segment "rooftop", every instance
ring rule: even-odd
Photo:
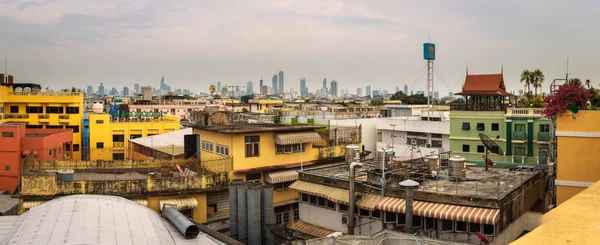
[[[97,195],[72,195],[54,199],[32,208],[28,211],[18,216],[0,216],[0,244],[136,244],[221,244],[213,238],[203,233],[192,239],[187,239],[168,220],[152,210],[137,203],[120,197]]]
[[[305,131],[318,129],[325,128],[322,126],[294,125],[275,124],[265,123],[249,123],[247,124],[221,125],[213,126],[199,126],[191,125],[191,127],[198,129],[221,133],[228,134],[253,133],[264,132],[290,132]]]
[[[462,89],[461,93],[456,93],[456,95],[479,95],[502,96],[510,96],[511,94],[507,92],[503,78],[503,74],[467,74]]]

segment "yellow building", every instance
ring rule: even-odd
[[[37,84],[14,84],[7,82],[0,84],[0,97],[2,105],[2,123],[25,123],[27,128],[69,128],[73,129],[73,147],[73,152],[75,161],[81,159],[82,143],[83,101],[83,93],[79,92],[41,92],[41,86]],[[0,74],[0,76],[7,80],[5,74]]]
[[[131,139],[172,132],[180,129],[180,116],[165,115],[158,119],[150,118],[146,119],[136,118],[125,120],[116,120],[109,114],[103,113],[101,114],[89,114],[90,159],[88,160],[120,160],[129,159],[131,152],[128,146],[128,140]]]
[[[557,143],[557,178],[556,183],[557,197],[557,205],[559,205],[591,185],[600,180],[600,165],[597,163],[600,158],[600,111],[587,110],[583,110],[576,113],[574,119],[569,111],[557,118],[557,127],[556,131]]]
[[[284,106],[283,105],[283,100],[279,99],[252,99],[248,101],[248,102],[250,106],[250,112],[259,113],[273,112],[274,110],[279,109]]]
[[[360,139],[348,140],[324,140],[330,138],[327,133],[322,135],[315,130],[328,131],[322,127],[301,125],[261,124],[248,124],[244,125],[206,126],[195,127],[193,132],[200,136],[200,155],[201,161],[207,161],[221,157],[231,157],[233,162],[229,179],[240,179],[246,181],[257,181],[274,187],[274,202],[276,223],[286,223],[298,217],[298,193],[289,189],[289,185],[298,179],[298,171],[301,165],[308,168],[328,164],[333,164],[340,162],[344,154],[343,150],[347,144],[360,144]],[[330,146],[327,142],[341,142],[345,144],[335,144]],[[339,137],[351,134],[339,132]],[[349,130],[359,131],[358,127]]]

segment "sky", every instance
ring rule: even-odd
[[[257,84],[261,77],[269,86],[272,75],[282,69],[285,73],[286,88],[298,91],[300,78],[305,78],[310,91],[322,87],[322,79],[337,80],[340,88],[346,88],[355,93],[357,87],[371,86],[392,91],[407,84],[414,91],[426,89],[426,78],[417,79],[427,63],[423,58],[422,43],[431,41],[437,46],[433,87],[443,95],[449,91],[460,92],[467,66],[470,73],[499,73],[502,66],[508,91],[523,89],[518,77],[524,69],[541,69],[547,78],[542,89],[547,92],[552,79],[565,77],[568,56],[570,77],[592,80],[592,84],[600,84],[600,49],[596,47],[600,39],[600,1],[590,0],[557,1],[553,0],[536,1],[437,0],[427,1],[378,0],[287,0],[275,1],[263,0],[241,1],[212,0],[144,1],[133,0],[99,1],[64,0],[32,1],[0,0],[0,57],[6,57],[8,72],[19,82],[35,82],[54,89],[92,85],[95,89],[102,82],[107,87],[133,87],[134,83],[158,87],[162,75],[172,87],[206,92],[210,84],[219,81],[224,84],[244,86],[249,80]]]

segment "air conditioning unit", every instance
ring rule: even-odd
[[[260,183],[260,179],[256,179],[252,180],[249,180],[246,182],[251,183]]]
[[[347,214],[343,214],[341,218],[342,225],[343,224],[347,224],[348,222],[348,218]],[[357,221],[357,217],[354,217],[355,221],[355,226],[358,222]]]

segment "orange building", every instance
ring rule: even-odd
[[[25,124],[13,123],[0,124],[0,158],[2,161],[0,168],[0,190],[8,190],[11,194],[14,193],[19,183],[19,179],[21,175],[21,166],[24,156],[33,150],[36,159],[48,161],[55,160],[72,160],[73,154],[73,148],[71,147],[73,139],[73,133],[72,129],[27,129]]]

